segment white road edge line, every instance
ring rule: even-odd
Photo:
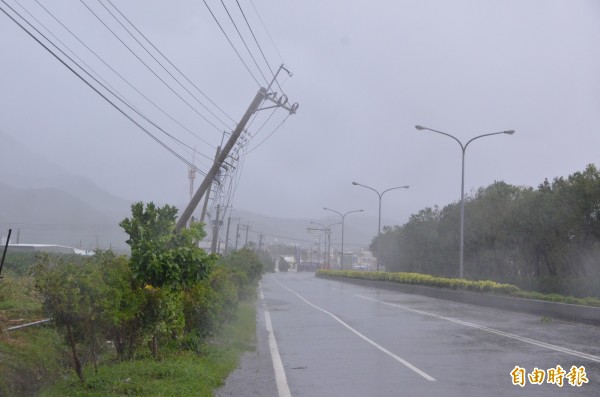
[[[262,288],[259,283],[260,296],[264,306],[264,311],[266,327],[268,334],[268,340],[275,376],[278,393],[279,397],[291,397],[291,394],[280,355],[279,352],[272,325],[269,311],[267,310]]]
[[[280,282],[276,280],[274,280],[284,288],[295,295],[303,301],[314,308],[328,315],[356,335],[379,350],[386,354],[429,381],[436,381],[436,379],[431,376],[397,355],[378,344],[361,333],[330,312],[310,302],[303,297]]]
[[[477,329],[502,336],[541,347],[571,355],[581,358],[596,362],[600,362],[600,357],[559,346],[539,341],[502,331],[453,318],[440,315],[433,313],[411,308],[407,306],[383,301],[362,295],[356,294],[357,297],[382,304],[398,308],[408,311],[448,321],[456,323],[465,326]]]

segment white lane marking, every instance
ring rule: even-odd
[[[383,301],[366,296],[356,294],[357,297],[382,304],[398,308],[408,311],[452,322],[466,326],[495,334],[527,343],[537,346],[557,351],[574,356],[596,362],[600,362],[600,357],[559,346],[539,341],[502,331],[449,317],[444,316],[433,313],[411,308],[407,306]]]
[[[265,305],[264,310],[266,329],[268,333],[268,339],[271,357],[274,369],[277,389],[279,397],[291,397],[291,394],[278,348],[277,343],[275,338],[271,321],[270,314]],[[261,298],[264,306],[264,297],[261,286],[259,285]]]
[[[356,335],[379,350],[386,354],[429,381],[436,381],[436,379],[431,376],[387,349],[367,337],[346,323],[338,317],[330,312],[310,302],[303,297],[280,282],[276,280],[274,280],[284,288],[295,295],[303,301],[314,308],[328,315]]]

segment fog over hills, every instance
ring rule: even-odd
[[[63,169],[51,161],[52,153],[37,154],[10,135],[0,132],[0,236],[5,237],[10,227],[14,230],[10,242],[31,243],[51,243],[91,249],[100,248],[127,249],[126,238],[118,223],[130,214],[131,201],[103,189],[85,177]],[[326,225],[337,223],[341,220],[333,214],[324,213],[321,219],[283,219],[236,209],[232,214],[226,214],[219,232],[222,249],[226,237],[228,216],[233,219],[230,223],[229,242],[234,247],[237,227],[249,224],[248,241],[258,243],[260,234],[263,233],[263,244],[278,243],[308,246],[317,243],[320,235],[323,242],[323,233],[306,231],[310,227],[320,227],[309,223],[313,221]],[[345,232],[345,248],[352,249],[367,246],[376,232],[377,220],[373,215],[353,214],[346,219]],[[332,229],[332,245],[341,246],[341,225],[334,225]],[[246,241],[246,232],[241,230],[238,243],[241,247]],[[169,203],[182,210],[188,203]],[[212,227],[207,226],[207,241],[212,237]],[[214,213],[207,216],[206,222],[209,226],[214,218]],[[199,215],[200,207],[194,212]]]
[[[64,170],[51,161],[52,153],[41,154],[35,153],[9,135],[0,132],[0,235],[5,237],[10,227],[14,230],[10,243],[17,243],[17,237],[20,243],[47,243],[81,247],[86,249],[105,248],[126,249],[125,236],[117,223],[129,214],[130,201],[107,192],[86,178]]]

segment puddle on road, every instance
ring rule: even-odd
[[[266,298],[265,301],[266,305],[270,307],[274,307],[287,305],[291,304],[287,301],[275,299]]]

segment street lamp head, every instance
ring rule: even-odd
[[[352,184],[353,185],[360,185],[358,183],[353,181]]]
[[[426,130],[427,128],[423,126],[419,125],[415,125],[415,128],[418,130]]]
[[[503,132],[508,135],[513,135],[515,132],[515,130],[508,130]]]

